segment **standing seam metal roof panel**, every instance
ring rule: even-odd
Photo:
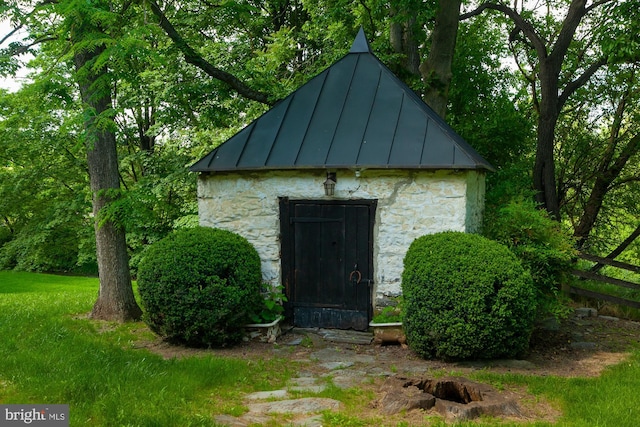
[[[383,75],[380,81],[374,104],[372,108],[370,123],[361,146],[360,154],[357,160],[357,164],[361,166],[372,166],[383,162],[388,164],[389,154],[393,145],[398,123],[399,116],[404,96],[403,92],[395,90],[395,85],[389,80],[388,76]]]
[[[407,103],[413,102],[406,96],[403,100],[402,110],[398,121],[397,130],[395,136],[396,142],[392,147],[388,162],[391,164],[409,164],[416,161],[416,159],[421,159],[424,146],[428,122],[424,120],[420,111],[416,109],[408,108]]]
[[[277,135],[280,128],[291,100],[290,96],[276,105],[271,109],[270,120],[261,122],[259,126],[255,126],[251,135],[251,139],[259,141],[277,141]],[[266,164],[269,155],[274,144],[246,144],[237,163],[238,168],[247,167],[251,167],[257,164]]]
[[[342,67],[330,67],[321,92],[313,115],[309,124],[309,130],[303,142],[302,148],[297,161],[297,166],[321,166],[325,164],[330,149],[333,142],[338,123],[343,111],[347,96],[354,74],[357,61],[356,55],[345,58]],[[305,94],[300,92],[300,96]]]
[[[492,166],[485,160],[379,60],[371,51],[361,28],[350,53],[309,81],[192,166],[191,170],[196,172],[219,171],[319,168],[471,169],[493,170]]]
[[[370,117],[377,91],[376,89],[381,76],[380,71],[362,64],[361,56],[357,56],[358,60],[356,72],[359,78],[353,81],[349,90],[343,112],[339,119],[333,143],[326,161],[328,165],[344,166],[348,167],[354,165],[357,161],[361,146],[355,142],[362,141],[367,130],[370,125]],[[355,141],[352,143],[344,143],[349,141]]]
[[[291,101],[288,106],[287,115],[280,128],[280,132],[275,140],[268,159],[266,165],[271,168],[286,167],[295,164],[303,141],[308,130],[308,126],[300,126],[302,124],[310,122],[316,104],[324,82],[324,75],[320,75],[307,83],[308,95],[305,97],[296,95],[295,91],[291,97]]]
[[[238,168],[238,161],[250,137],[253,130],[258,123],[253,122],[233,137],[237,140],[234,144],[223,144],[202,160],[207,160],[208,170],[215,170],[221,167],[230,168],[228,167]]]

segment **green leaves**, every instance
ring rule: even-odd
[[[546,212],[537,208],[533,202],[522,199],[511,201],[486,218],[485,227],[485,235],[509,247],[531,274],[535,286],[539,308],[542,313],[555,310],[562,283],[567,280],[567,275],[571,271],[573,259],[577,253],[574,247],[574,240],[561,224],[551,219]]]
[[[263,300],[261,306],[257,307],[255,311],[250,314],[251,321],[254,323],[270,323],[274,321],[284,313],[283,303],[287,301],[287,297],[283,294],[284,287],[280,286],[274,287],[269,284],[265,284],[262,292]]]
[[[636,0],[631,0],[620,2],[613,2],[604,5],[603,10],[602,23],[595,31],[595,35],[601,46],[602,52],[610,64],[619,63],[635,63],[640,62],[640,40],[637,38],[640,33],[640,3]]]
[[[249,323],[250,315],[259,311],[262,300],[260,293],[261,282],[260,258],[254,248],[243,238],[229,231],[200,227],[176,231],[148,248],[139,267],[138,276],[139,291],[146,311],[145,320],[151,329],[164,338],[192,346],[205,347],[230,345],[241,340],[244,324]]]
[[[68,98],[45,92],[38,82],[15,93],[0,95],[0,212],[0,229],[4,238],[0,247],[0,268],[12,268],[41,271],[66,271],[83,270],[93,264],[91,255],[93,245],[91,235],[93,228],[92,221],[89,217],[90,199],[83,148],[73,143],[73,134],[80,132],[75,114],[66,110]],[[46,88],[61,88],[52,82]]]
[[[506,247],[477,235],[454,232],[443,232],[418,238],[412,244],[405,257],[402,284],[405,306],[404,324],[409,345],[425,358],[461,359],[511,357],[518,355],[527,349],[533,325],[536,305],[535,295],[530,276]]]

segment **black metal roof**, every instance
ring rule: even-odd
[[[190,169],[195,172],[252,170],[365,168],[380,169],[493,169],[491,165],[485,160],[373,54],[361,28],[349,53],[330,67],[309,81],[196,163]]]

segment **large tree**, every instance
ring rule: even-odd
[[[92,318],[121,321],[136,320],[141,317],[142,312],[135,299],[132,288],[124,227],[108,218],[103,218],[103,210],[120,191],[120,178],[111,93],[111,86],[105,53],[107,48],[106,42],[111,40],[106,31],[113,21],[111,6],[107,1],[99,1],[92,4],[74,2],[65,8],[75,69],[75,74],[84,106],[85,128],[84,136],[87,154],[87,161],[93,200],[97,256],[100,281],[99,295],[91,313]]]
[[[533,181],[537,200],[555,219],[560,219],[560,204],[557,186],[555,160],[555,130],[564,106],[573,94],[609,62],[609,53],[600,49],[589,38],[593,38],[600,25],[607,18],[605,8],[609,4],[616,4],[616,0],[599,0],[590,3],[586,0],[572,0],[564,7],[555,8],[551,6],[543,11],[527,9],[527,2],[523,2],[519,9],[517,1],[512,7],[500,2],[485,2],[474,10],[462,15],[461,19],[468,19],[487,10],[499,11],[511,20],[513,27],[509,37],[514,47],[516,61],[530,83],[531,93],[538,115],[536,160],[533,170]],[[618,20],[626,17],[618,15]]]
[[[435,21],[435,25],[430,36],[431,43],[427,58],[422,63],[419,68],[421,75],[426,87],[424,97],[425,102],[438,114],[443,118],[446,114],[452,75],[451,69],[455,52],[461,2],[460,0],[439,0]]]
[[[80,143],[84,146],[92,200],[92,216],[94,223],[96,256],[100,283],[98,298],[91,312],[92,318],[123,321],[139,319],[142,313],[134,298],[129,267],[129,260],[124,221],[120,220],[123,215],[113,215],[113,208],[122,198],[121,180],[117,143],[116,104],[113,98],[118,79],[134,57],[131,48],[137,41],[125,38],[125,27],[120,24],[132,20],[136,12],[130,3],[119,4],[109,1],[86,2],[71,0],[35,3],[27,14],[19,7],[11,9],[13,20],[25,35],[23,40],[15,42],[4,52],[12,59],[25,52],[31,51],[36,57],[33,62],[42,67],[42,71],[35,77],[36,81],[46,81],[53,73],[53,67],[67,66],[64,71],[76,85],[76,90],[64,94],[73,97],[79,94],[80,102],[69,105],[83,121],[83,131],[69,134],[68,144],[75,146]],[[148,132],[152,118],[146,122],[140,121],[140,148],[144,151],[153,152],[153,136]],[[56,87],[49,85],[50,90],[57,91]]]
[[[32,51],[39,59],[44,51],[56,62],[68,65],[67,72],[76,82],[82,105],[84,131],[81,137],[86,150],[86,160],[92,194],[97,258],[100,281],[99,295],[91,314],[95,318],[125,321],[140,318],[141,312],[135,301],[131,285],[125,225],[134,222],[128,217],[141,218],[122,211],[135,204],[142,205],[134,196],[141,195],[154,199],[166,189],[168,203],[187,192],[164,185],[163,177],[158,180],[164,186],[155,191],[148,191],[148,180],[131,195],[121,188],[121,184],[134,183],[144,176],[158,171],[159,162],[142,158],[139,169],[131,161],[129,173],[122,173],[117,145],[128,138],[128,121],[132,116],[137,127],[138,149],[148,156],[156,154],[156,116],[158,109],[167,107],[163,100],[140,94],[137,98],[145,101],[136,105],[119,103],[115,96],[143,76],[155,72],[142,57],[154,54],[139,48],[140,43],[154,43],[153,24],[139,32],[135,26],[143,27],[148,24],[147,13],[135,3],[104,0],[85,2],[73,0],[62,0],[54,2],[33,3],[29,12],[24,12],[26,5],[12,5],[4,10],[12,16],[17,28],[27,32],[25,39],[12,44],[4,52],[10,61],[2,65],[15,68],[17,55]],[[232,91],[225,92],[216,88],[216,94],[220,95],[219,106],[236,96],[233,92],[241,92],[242,96],[269,103],[265,96],[245,85],[241,80],[206,61],[196,53],[165,19],[159,19],[160,26],[166,31],[188,61],[194,62],[217,80],[229,85]],[[186,97],[180,107],[191,109],[192,124],[206,116],[220,116],[219,112],[198,112],[192,97]],[[156,89],[165,86],[164,82],[156,81],[150,95],[158,94],[165,99],[176,94]],[[157,62],[160,69],[177,59],[165,49],[166,58]],[[214,97],[206,82],[197,90]],[[176,92],[184,94],[187,84],[183,79]],[[183,163],[171,166],[183,169],[188,161],[179,156]],[[152,228],[156,225],[138,224],[138,229]],[[136,74],[131,72],[131,66],[141,66]],[[125,138],[117,136],[118,125]],[[178,81],[184,77],[178,70]],[[223,43],[219,43],[221,51],[225,51]],[[43,50],[32,50],[37,45]],[[131,111],[118,110],[121,106]],[[205,29],[194,28],[195,33]],[[165,129],[171,131],[170,123]]]

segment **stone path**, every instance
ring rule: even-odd
[[[322,412],[342,409],[342,403],[334,399],[319,397],[299,397],[302,395],[317,395],[323,392],[329,384],[342,389],[349,389],[377,379],[393,379],[400,375],[421,377],[425,375],[429,369],[437,369],[437,363],[420,360],[403,362],[396,357],[398,353],[393,351],[385,352],[379,346],[365,345],[357,351],[340,346],[331,346],[332,342],[369,344],[373,338],[372,334],[344,331],[302,330],[297,329],[279,338],[278,343],[283,351],[291,350],[291,346],[303,345],[303,340],[313,336],[314,345],[299,362],[313,362],[306,372],[303,368],[283,389],[257,392],[244,396],[244,404],[249,410],[241,416],[219,415],[213,418],[217,423],[233,427],[244,427],[284,421],[288,426],[322,426]],[[395,399],[390,405],[411,409],[405,401]],[[393,395],[404,395],[403,390],[394,390]]]
[[[244,404],[249,410],[241,416],[218,415],[214,418],[217,423],[233,427],[243,427],[283,422],[292,426],[322,426],[322,411],[340,410],[343,404],[337,400],[316,396],[324,391],[329,383],[341,389],[348,389],[380,379],[384,380],[383,389],[397,379],[420,378],[441,371],[444,375],[454,366],[463,371],[492,368],[524,373],[537,368],[532,362],[525,360],[500,360],[463,362],[453,365],[436,361],[414,360],[400,355],[399,351],[371,344],[374,334],[348,331],[308,329],[295,329],[278,338],[278,346],[273,348],[274,354],[281,352],[291,354],[292,347],[299,347],[300,359],[290,358],[301,363],[302,370],[282,389],[252,393],[244,397]],[[406,391],[394,391],[392,395],[406,394],[410,405],[415,401],[415,387],[405,387]],[[592,348],[594,343],[579,341],[572,345]],[[394,402],[389,406],[398,405],[405,410],[410,408],[405,401]],[[595,316],[590,312],[576,312],[576,318]],[[511,402],[507,401],[507,409],[514,414],[518,408],[509,406]],[[354,345],[341,346],[331,343],[345,343]],[[385,413],[385,407],[380,407],[381,413]],[[420,402],[425,399],[419,395]],[[382,403],[387,395],[380,399]]]
[[[213,417],[217,423],[231,427],[244,427],[282,422],[292,426],[318,427],[322,425],[322,412],[342,409],[342,403],[334,399],[319,397],[300,397],[301,393],[305,395],[316,395],[324,392],[329,382],[340,389],[349,389],[379,378],[392,380],[399,375],[420,377],[439,367],[438,362],[419,360],[411,361],[398,359],[398,352],[386,351],[378,345],[371,345],[373,334],[360,332],[310,329],[295,329],[278,338],[279,351],[289,352],[292,346],[302,346],[305,340],[312,339],[313,345],[298,362],[313,362],[308,371],[302,370],[282,389],[258,392],[246,395],[243,402],[249,411],[238,417],[227,415],[220,415]],[[411,403],[394,401],[389,405],[411,410]],[[353,348],[359,347],[359,351],[331,344],[340,343],[354,344]],[[391,393],[397,395],[404,395],[403,390]],[[410,402],[414,397],[408,396]]]
[[[282,337],[278,341],[282,346],[300,345],[303,341],[303,337],[314,336],[324,341],[325,345],[313,345],[317,350],[312,351],[304,361],[315,362],[313,372],[300,372],[299,377],[291,379],[284,389],[252,393],[244,397],[248,412],[239,417],[220,415],[214,418],[217,423],[233,427],[244,427],[257,424],[266,424],[279,414],[286,417],[288,425],[313,427],[322,425],[322,411],[341,409],[342,403],[333,399],[317,397],[296,398],[300,393],[320,394],[326,389],[329,376],[333,385],[342,389],[351,388],[370,380],[371,376],[388,376],[394,374],[381,368],[368,369],[377,359],[371,354],[359,354],[354,351],[331,347],[326,343],[334,342],[358,344],[370,344],[373,338],[373,334],[350,331],[307,330],[297,330]]]

